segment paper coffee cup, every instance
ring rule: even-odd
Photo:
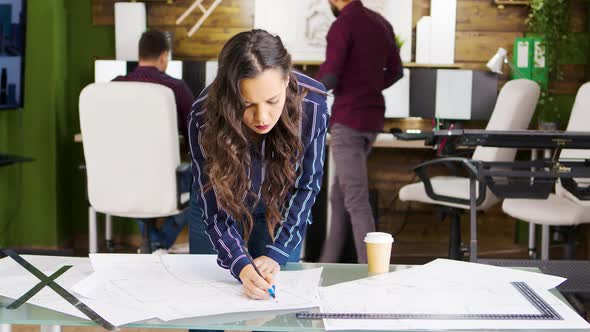
[[[366,243],[368,263],[368,270],[369,274],[377,274],[390,272],[389,271],[390,260],[392,244],[394,240],[391,234],[380,232],[370,232],[366,234],[364,241]]]

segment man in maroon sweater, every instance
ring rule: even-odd
[[[125,81],[155,83],[168,87],[174,92],[177,111],[177,118],[179,133],[183,136],[185,144],[184,150],[188,150],[187,119],[191,110],[194,97],[188,86],[184,81],[171,77],[165,73],[168,65],[170,46],[166,37],[163,33],[157,30],[148,30],[142,34],[139,43],[139,61],[138,65],[134,71],[125,76],[118,76],[113,81]],[[168,249],[173,245],[178,235],[186,223],[188,216],[188,210],[177,216],[168,217],[162,226],[158,229],[151,227],[149,237],[152,250],[163,249]],[[189,192],[192,175],[190,168],[181,176],[181,192]],[[143,232],[143,223],[140,222],[140,228]],[[141,125],[140,121],[137,125]]]
[[[332,109],[330,127],[331,138],[330,145],[335,165],[335,179],[331,194],[332,214],[331,228],[320,261],[325,262],[337,262],[345,240],[347,215],[351,221],[359,263],[366,263],[367,259],[364,238],[367,232],[375,232],[375,222],[369,202],[367,168],[366,160],[376,136],[383,128],[385,109],[385,103],[382,91],[393,84],[403,76],[401,61],[395,41],[394,31],[390,23],[379,14],[365,7],[360,0],[328,0],[336,18],[327,35],[326,61],[321,65],[317,78],[336,96]]]
[[[175,96],[177,111],[177,117],[179,133],[184,136],[186,142],[187,132],[187,119],[194,101],[194,96],[187,84],[183,81],[172,77],[166,74],[170,49],[166,36],[160,31],[151,29],[143,33],[139,42],[139,60],[138,65],[134,71],[124,76],[118,76],[113,81],[126,81],[154,83],[166,86],[172,90]]]

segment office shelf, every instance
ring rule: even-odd
[[[514,5],[530,5],[531,1],[529,0],[494,0],[494,4],[499,5],[497,6]]]

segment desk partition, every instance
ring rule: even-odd
[[[386,107],[385,118],[401,118],[416,117],[432,119],[436,118],[452,120],[488,120],[495,106],[498,93],[498,75],[487,71],[454,69],[424,68],[404,68],[404,77],[383,92]],[[330,110],[334,101],[334,96],[328,96],[328,107]]]
[[[477,70],[441,69],[423,68],[411,68],[409,89],[410,97],[410,104],[409,117],[438,118],[453,120],[488,120],[495,106],[498,93],[498,74]]]
[[[215,76],[217,68],[216,62],[196,61],[187,61],[171,60],[165,73],[175,78],[180,79],[186,82],[195,97],[212,81]],[[125,75],[133,71],[139,63],[135,61],[113,60],[95,60],[95,83],[112,81],[115,77]]]

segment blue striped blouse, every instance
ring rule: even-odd
[[[325,154],[325,143],[329,116],[326,103],[326,96],[312,91],[305,96],[302,102],[301,138],[304,150],[302,159],[295,165],[297,176],[295,184],[287,198],[288,203],[281,215],[285,216],[277,230],[273,244],[267,245],[265,255],[282,265],[286,263],[291,251],[301,244],[308,223],[311,223],[311,209],[321,187]],[[209,238],[218,254],[218,265],[229,270],[237,279],[240,272],[249,262],[243,251],[244,241],[236,226],[236,221],[227,213],[218,207],[214,189],[205,192],[204,188],[208,182],[208,178],[204,171],[207,160],[201,145],[201,128],[206,124],[202,122],[202,116],[207,110],[203,108],[207,97],[207,89],[205,89],[194,103],[189,118],[189,138],[193,173],[194,177],[193,186],[196,201],[204,220]],[[253,175],[249,173],[253,192],[260,192],[261,185],[264,180],[264,168],[260,159],[253,154],[251,154]],[[300,89],[309,88],[325,91],[324,85],[301,73],[295,72]]]

